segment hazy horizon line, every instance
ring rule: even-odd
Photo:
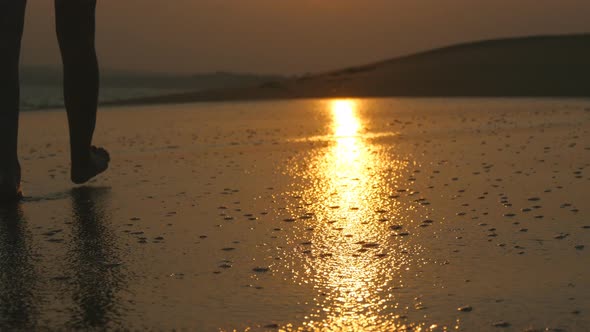
[[[203,75],[220,74],[263,76],[274,76],[286,78],[300,77],[333,72],[351,67],[376,64],[389,61],[453,47],[466,46],[474,44],[505,40],[517,40],[550,38],[563,37],[577,37],[590,36],[590,31],[578,31],[567,33],[558,33],[526,34],[475,39],[452,43],[447,43],[427,48],[423,48],[410,52],[405,52],[385,58],[381,57],[377,59],[363,61],[359,63],[349,64],[345,66],[333,67],[315,71],[307,71],[299,73],[287,73],[259,71],[246,71],[221,69],[206,71],[196,71],[192,72],[173,70],[168,71],[156,70],[137,70],[112,66],[100,66],[101,72],[110,72],[119,74],[140,75],[171,76],[175,77],[179,76],[184,77]],[[61,68],[61,64],[51,63],[21,63],[21,69],[35,67],[49,69],[57,69]]]

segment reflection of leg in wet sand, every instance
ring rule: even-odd
[[[72,238],[69,254],[70,260],[69,266],[74,276],[74,302],[76,306],[68,325],[75,329],[102,328],[113,327],[119,320],[118,318],[122,310],[120,301],[117,296],[122,287],[123,277],[118,263],[116,237],[108,227],[109,221],[108,203],[109,193],[109,188],[102,188],[81,187],[72,190],[73,223]]]
[[[0,208],[0,330],[32,330],[36,325],[38,312],[35,306],[34,294],[35,290],[36,276],[32,262],[31,251],[26,229],[26,220],[24,220],[20,206],[14,203],[12,206]]]
[[[71,160],[71,180],[75,183],[84,183],[107,169],[110,158],[106,150],[91,146],[96,120],[99,76],[95,45],[95,14],[96,0],[55,0],[56,29],[63,62],[64,76],[64,99],[67,112],[70,134]],[[23,31],[26,0],[0,1],[0,201],[14,200],[21,196],[20,185],[20,169],[17,150],[19,107],[19,63],[21,39]]]

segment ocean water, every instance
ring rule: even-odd
[[[58,108],[62,108],[64,104],[63,97],[63,91],[60,86],[50,85],[23,85],[21,88],[21,100],[20,105],[22,110],[26,111],[31,110]],[[99,93],[99,102],[106,102],[144,97],[171,94],[186,91],[186,90],[167,88],[139,88],[117,87],[101,87]]]

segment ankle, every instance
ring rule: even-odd
[[[17,158],[15,162],[4,163],[0,164],[0,174],[2,174],[6,176],[20,174],[20,164]]]
[[[85,152],[78,152],[74,154],[73,152],[71,155],[71,161],[72,167],[83,167],[87,166],[90,162],[91,158],[90,154],[90,150]]]

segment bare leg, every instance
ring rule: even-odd
[[[95,16],[96,0],[55,0],[56,30],[61,52],[64,72],[64,97],[69,126],[72,170],[71,171],[71,178],[74,183],[83,183],[107,169],[110,158],[105,149],[97,148],[91,146],[96,121],[99,83],[99,75],[97,58],[95,48]]]
[[[18,139],[19,89],[19,67],[20,47],[23,30],[26,0],[12,0],[8,1],[0,1],[0,202],[20,197],[20,167],[18,163],[17,145]]]

